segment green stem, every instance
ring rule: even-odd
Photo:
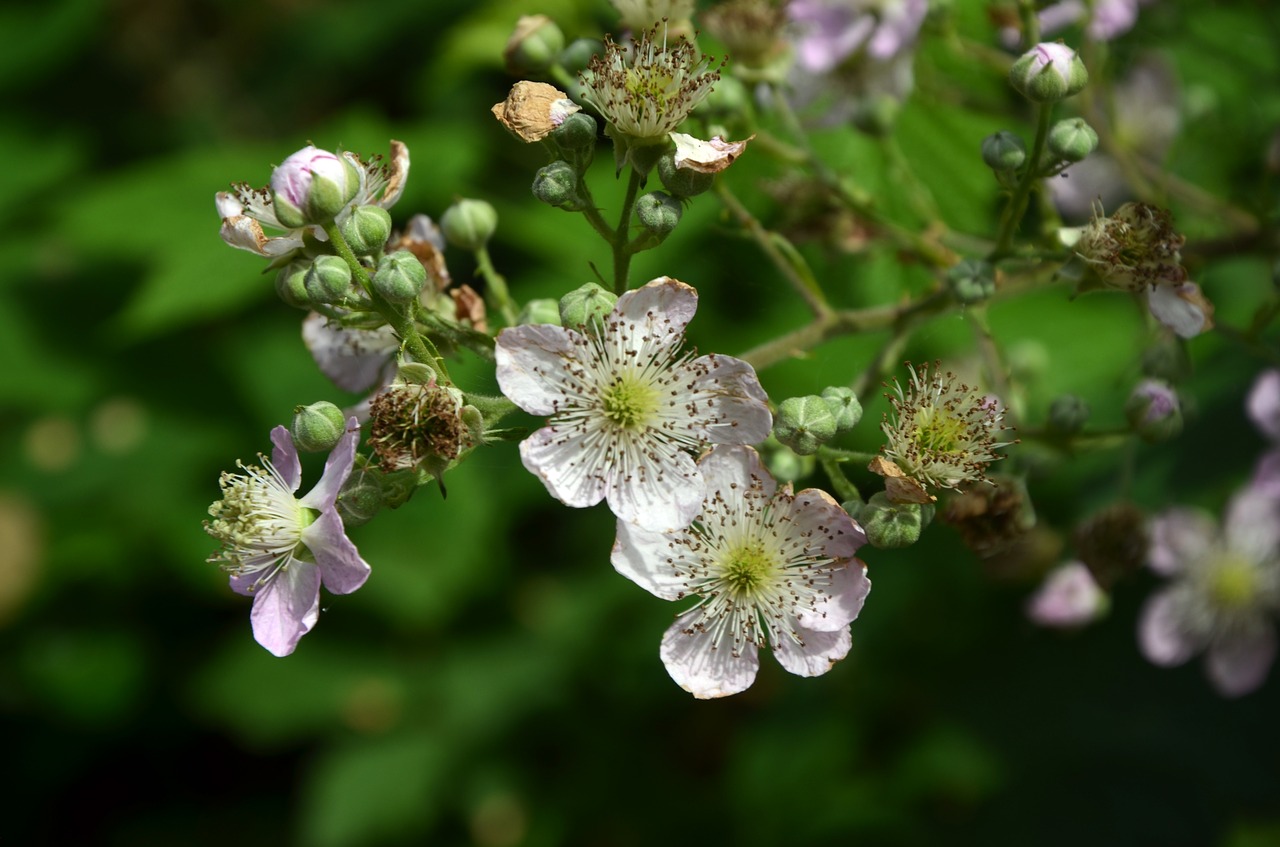
[[[847,462],[860,463],[864,465],[868,464],[880,454],[875,452],[856,451],[824,446],[819,448],[818,455],[820,459],[826,459],[841,462]]]
[[[631,170],[625,195],[623,201],[618,224],[610,240],[613,251],[614,293],[619,296],[626,292],[629,286],[629,269],[632,253],[629,248],[629,227],[634,205],[643,176],[633,167]]]
[[[841,465],[842,459],[828,455],[824,452],[826,448],[820,448],[818,456],[819,462],[828,478],[837,498],[842,505],[851,501],[857,504],[864,503],[863,499],[858,489],[846,476]]]
[[[1038,113],[1036,134],[1032,150],[1027,159],[1027,165],[1017,186],[1002,214],[999,235],[996,246],[988,258],[993,263],[1010,255],[1013,241],[1026,210],[1030,193],[1035,184],[1039,181],[1041,173],[1041,160],[1045,148],[1052,115],[1052,103],[1042,103],[1037,105]]]
[[[517,323],[516,308],[510,296],[508,287],[505,279],[494,267],[486,246],[482,244],[474,253],[477,263],[477,269],[485,280],[487,297],[490,301],[490,308],[496,308],[500,313],[508,326],[513,326]]]

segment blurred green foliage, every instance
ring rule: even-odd
[[[486,449],[450,475],[447,500],[431,488],[354,536],[375,574],[359,594],[327,598],[318,629],[289,660],[272,658],[251,640],[247,604],[205,560],[212,544],[199,528],[220,471],[268,446],[267,431],[301,402],[342,398],[319,376],[259,262],[219,241],[212,194],[234,180],[265,184],[270,166],[306,141],[374,153],[398,137],[413,151],[409,186],[393,215],[440,214],[455,195],[485,197],[501,215],[493,257],[519,300],[558,296],[610,261],[583,220],[534,203],[527,190],[540,153],[515,142],[486,113],[508,90],[500,49],[520,13],[547,12],[572,36],[606,32],[614,18],[605,0],[344,3],[56,0],[0,9],[0,89],[8,104],[0,121],[0,287],[0,461],[0,709],[9,742],[4,843],[381,845],[386,844],[810,844],[1259,845],[1280,843],[1280,683],[1236,702],[1217,699],[1194,664],[1174,672],[1149,667],[1134,646],[1135,613],[1152,579],[1124,586],[1107,621],[1073,636],[1034,629],[1021,610],[1037,573],[998,580],[942,526],[905,554],[866,553],[876,589],[854,629],[854,652],[828,676],[796,680],[767,659],[753,689],[725,702],[696,702],[669,682],[656,651],[672,610],[614,574],[607,559],[614,525],[604,508],[572,513],[551,500],[510,449]],[[1265,215],[1276,174],[1260,178],[1264,149],[1280,121],[1280,32],[1267,2],[1161,2],[1110,50],[1113,69],[1152,49],[1173,62],[1192,114],[1169,157],[1173,170],[1207,192]],[[900,119],[896,152],[842,128],[819,132],[816,144],[903,224],[923,222],[896,187],[898,160],[908,162],[948,226],[989,233],[997,210],[995,185],[977,158],[980,139],[1021,112],[995,72],[934,41],[918,57],[918,89]],[[1178,443],[1135,451],[1129,488],[1121,488],[1115,454],[1090,455],[1031,483],[1037,510],[1050,526],[1066,527],[1125,495],[1150,511],[1181,501],[1218,509],[1263,445],[1243,416],[1241,398],[1262,362],[1213,333],[1191,342],[1198,369],[1185,388],[1198,402]],[[990,308],[991,329],[1002,344],[1040,343],[1049,366],[1028,389],[1032,411],[1066,391],[1087,394],[1101,424],[1114,424],[1138,369],[1139,316],[1123,298],[1069,298],[1058,286]],[[675,274],[703,291],[692,341],[736,353],[805,322],[805,310],[705,197],[660,250],[637,257],[632,279]],[[928,277],[883,247],[844,253],[804,244],[838,306],[865,305],[923,287]],[[849,382],[883,339],[845,338],[763,372],[763,385],[777,399]],[[1244,325],[1272,285],[1267,260],[1230,256],[1229,247],[1193,268],[1226,325]],[[972,342],[967,322],[952,315],[923,326],[907,353],[916,360],[959,354]],[[746,158],[724,177],[752,208],[763,208],[768,165]],[[996,43],[982,4],[954,4],[964,37]],[[874,450],[883,400],[866,397],[867,417],[847,446]],[[1217,221],[1175,205],[1185,231],[1212,238]],[[603,154],[594,177],[601,205],[618,202]],[[484,369],[473,361],[454,374],[483,390]],[[471,258],[454,256],[454,277],[468,279]]]

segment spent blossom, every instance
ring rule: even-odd
[[[1275,499],[1251,487],[1237,493],[1226,509],[1225,525],[1220,529],[1212,517],[1195,509],[1177,508],[1160,515],[1152,524],[1148,565],[1173,581],[1150,596],[1140,615],[1138,632],[1140,649],[1148,660],[1160,666],[1177,666],[1205,651],[1207,676],[1220,695],[1231,697],[1247,694],[1262,684],[1276,653],[1276,635],[1272,619],[1280,608],[1280,512]]]
[[[220,482],[223,498],[211,505],[205,530],[223,545],[209,560],[229,572],[232,590],[254,598],[250,620],[256,641],[276,656],[289,655],[318,619],[320,584],[335,594],[348,594],[363,586],[371,570],[347,536],[335,504],[340,490],[352,470],[359,433],[358,422],[353,417],[346,422],[347,430],[329,455],[321,480],[304,496],[295,496],[301,482],[301,469],[297,450],[287,428],[278,425],[270,434],[274,447],[271,461],[260,455],[261,466],[238,463],[241,473],[223,473]]]
[[[655,531],[686,527],[700,511],[706,489],[702,475],[689,454],[713,444],[752,444],[767,438],[772,424],[766,397],[751,366],[739,359],[713,354],[698,357],[681,349],[685,330],[697,307],[697,293],[691,286],[666,276],[622,295],[603,321],[582,331],[551,325],[528,325],[504,329],[496,339],[497,381],[503,393],[527,413],[549,416],[548,424],[519,445],[524,466],[542,480],[552,495],[571,507],[587,507],[605,499],[617,517]]]
[[[648,531],[620,520],[611,559],[617,570],[661,599],[699,598],[693,607],[679,615],[662,637],[660,654],[667,671],[680,686],[702,700],[740,693],[752,684],[759,668],[758,649],[769,646],[786,671],[803,676],[824,675],[851,647],[850,624],[858,615],[871,588],[864,565],[854,554],[866,540],[863,530],[824,492],[812,488],[793,493],[790,485],[779,488],[751,447],[718,445],[698,463],[707,483],[707,495],[697,520],[687,528],[664,532]]]

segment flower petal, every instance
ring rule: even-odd
[[[737,142],[729,142],[719,135],[705,141],[684,133],[674,132],[669,135],[675,144],[674,163],[676,167],[707,174],[714,174],[727,169],[746,148],[755,135]]]
[[[552,496],[569,506],[579,508],[591,506],[604,499],[606,484],[587,446],[587,436],[562,432],[554,426],[546,426],[522,441],[519,448],[524,466],[541,479]]]
[[[611,562],[618,572],[658,597],[668,600],[680,600],[689,593],[688,580],[692,564],[685,561],[684,556],[688,550],[687,546],[674,540],[671,534],[646,530],[620,519],[617,523],[617,535],[611,554]]]
[[[1174,666],[1184,663],[1204,646],[1202,640],[1189,633],[1183,622],[1180,599],[1176,588],[1160,590],[1146,602],[1139,619],[1139,646],[1145,657],[1154,664],[1162,666]]]
[[[685,367],[694,376],[690,383],[693,395],[688,401],[697,406],[699,415],[707,421],[701,434],[711,443],[740,444],[755,444],[767,438],[772,428],[772,417],[767,405],[768,399],[753,368],[749,363],[733,357],[711,354],[690,361]]]
[[[1250,484],[1252,488],[1270,497],[1280,500],[1280,450],[1271,450],[1260,457],[1255,467],[1254,474]]]
[[[792,674],[809,677],[825,674],[838,661],[846,656],[851,646],[851,637],[848,625],[832,631],[800,630],[804,642],[802,646],[789,637],[783,637],[772,649],[781,666]]]
[[[696,312],[698,297],[696,290],[686,283],[666,276],[652,280],[642,287],[627,292],[619,297],[610,316],[632,325],[633,331],[623,334],[633,350],[678,345],[686,327]]]
[[[224,219],[243,215],[244,211],[244,206],[236,196],[229,192],[217,192],[215,196],[215,205],[220,218]]]
[[[1259,430],[1272,440],[1280,441],[1280,370],[1270,369],[1258,375],[1251,389],[1246,404],[1247,412]]]
[[[251,614],[251,622],[255,640],[274,655],[282,657],[292,653],[301,637],[309,631],[317,621],[319,612],[319,593],[321,578],[319,569],[311,564],[292,560],[269,582],[260,588],[256,594]]]
[[[400,344],[390,327],[382,327],[374,330],[346,328],[315,312],[310,312],[302,323],[302,335],[304,342],[320,370],[338,387],[354,393],[363,393],[387,383],[394,377],[396,367],[394,358]]]
[[[790,534],[800,534],[808,540],[807,550],[813,555],[839,560],[850,559],[866,541],[866,533],[828,493],[817,489],[805,489],[795,495],[783,519],[791,524]]]
[[[1150,522],[1150,546],[1148,552],[1148,565],[1156,572],[1165,575],[1172,575],[1182,571],[1189,565],[1203,558],[1214,544],[1217,534],[1216,524],[1212,517],[1200,510],[1185,508],[1176,508],[1164,512]]]
[[[357,444],[360,434],[359,420],[354,416],[347,419],[345,432],[328,456],[322,477],[317,483],[299,502],[303,506],[325,512],[333,508],[341,488],[352,470]]]
[[[1260,626],[1250,627],[1247,631],[1229,639],[1220,639],[1210,646],[1206,659],[1206,673],[1218,692],[1227,697],[1237,697],[1251,692],[1263,683],[1275,658],[1277,646],[1274,629],[1268,621],[1262,621]]]
[[[673,531],[689,526],[702,510],[706,487],[702,474],[689,455],[670,445],[645,445],[630,452],[648,451],[624,460],[616,455],[611,463],[606,484],[605,495],[611,510],[619,519],[636,524],[645,529],[659,531]]]
[[[243,214],[223,218],[220,229],[220,237],[230,246],[251,252],[263,257],[272,257],[279,254],[267,251],[273,239],[267,237],[258,221]],[[302,246],[300,241],[297,246]]]
[[[404,190],[410,167],[410,158],[408,148],[403,142],[396,140],[391,140],[386,184],[381,198],[377,201],[377,205],[385,209],[389,209],[396,204]]]
[[[747,689],[754,682],[759,666],[758,651],[754,643],[748,643],[740,656],[733,656],[732,651],[723,645],[718,646],[712,634],[692,628],[692,623],[698,619],[700,612],[692,611],[680,616],[666,631],[661,642],[660,656],[669,674],[678,685],[698,699],[710,699],[732,695]]]
[[[825,595],[812,608],[798,607],[796,618],[802,628],[815,632],[832,632],[847,628],[850,623],[857,618],[871,589],[871,582],[866,575],[867,570],[865,564],[855,558],[849,565],[834,569],[831,574],[832,582]]]
[[[1060,566],[1050,573],[1028,603],[1027,614],[1032,621],[1041,626],[1059,628],[1081,627],[1095,620],[1105,611],[1107,599],[1086,565],[1078,561],[1071,561]]]
[[[1193,338],[1212,326],[1212,307],[1195,283],[1185,282],[1178,285],[1155,285],[1149,293],[1148,306],[1151,313],[1157,320],[1183,338]]]
[[[271,431],[271,439],[274,446],[272,457],[272,464],[291,491],[296,492],[300,484],[301,478],[301,468],[298,454],[289,430],[281,424]]]
[[[555,325],[540,324],[506,328],[497,335],[495,349],[497,382],[502,393],[523,410],[533,415],[551,415],[565,404],[565,400],[582,400],[581,367],[575,360],[577,348],[586,342],[578,333]]]
[[[1256,487],[1247,487],[1236,494],[1227,506],[1224,527],[1224,533],[1227,545],[1231,550],[1242,555],[1248,561],[1258,563],[1271,562],[1280,557],[1280,502],[1268,492]]]
[[[334,594],[349,594],[361,587],[369,576],[371,569],[368,563],[362,559],[355,546],[347,537],[340,517],[336,510],[329,509],[302,532],[302,540],[314,556],[326,589]]]
[[[765,468],[757,452],[749,446],[726,445],[715,447],[700,460],[699,467],[705,482],[708,505],[720,494],[719,502],[729,503],[731,508],[737,508],[737,502],[744,491],[755,489],[763,500],[773,497],[777,488],[776,480]]]

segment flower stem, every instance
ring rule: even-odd
[[[490,308],[496,308],[508,326],[513,326],[517,323],[516,308],[510,296],[508,287],[505,279],[494,267],[486,246],[482,245],[473,252],[477,262],[477,269],[485,280],[487,297],[490,301]]]
[[[1037,106],[1038,111],[1037,128],[1032,150],[1027,159],[1027,166],[1020,179],[1001,216],[999,236],[995,247],[988,258],[993,263],[1010,255],[1013,241],[1026,210],[1030,193],[1035,184],[1041,177],[1041,160],[1046,145],[1052,114],[1052,103],[1042,103]]]
[[[836,456],[829,455],[825,452],[826,448],[820,448],[818,458],[821,465],[830,482],[832,488],[842,506],[851,501],[860,505],[864,501],[858,489],[846,476],[841,465],[845,460]]]
[[[633,209],[642,178],[641,174],[633,166],[631,170],[619,217],[619,221],[610,241],[613,253],[614,293],[620,296],[629,288],[629,265],[633,254],[629,247],[628,240],[629,227]]]

